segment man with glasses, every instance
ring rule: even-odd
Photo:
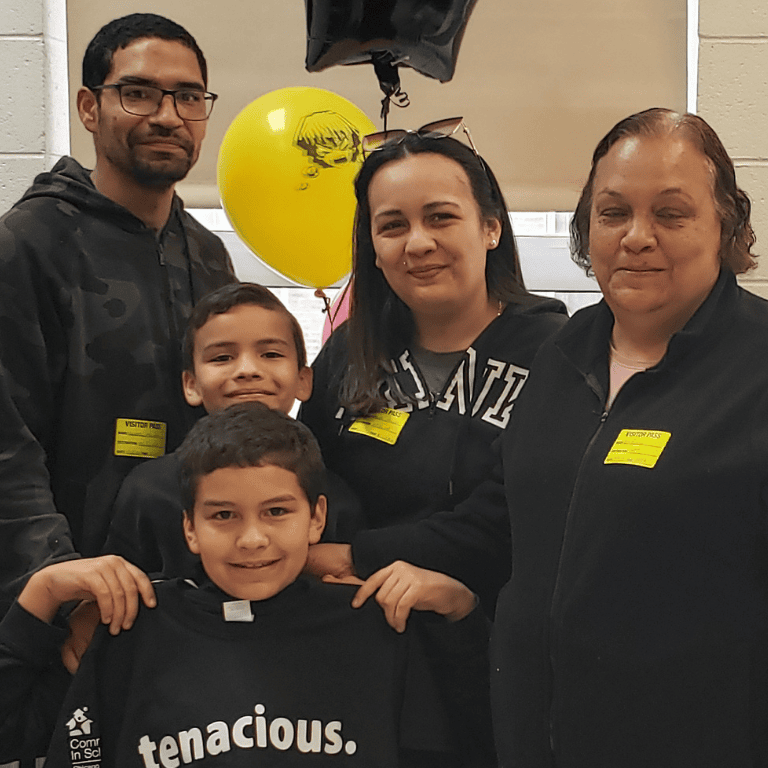
[[[83,62],[83,86],[76,97],[80,119],[95,141],[96,165],[91,172],[67,156],[38,178],[17,204],[0,219],[0,372],[9,396],[0,400],[0,531],[0,616],[4,613],[29,572],[58,558],[99,554],[108,528],[111,506],[122,479],[138,462],[175,449],[199,414],[185,404],[181,390],[181,336],[195,302],[208,292],[236,279],[223,243],[186,213],[173,185],[185,177],[197,159],[216,94],[208,93],[206,60],[193,37],[176,23],[155,14],[133,14],[104,25],[88,46]],[[21,454],[39,457],[39,464],[17,461]],[[41,450],[30,451],[30,441],[35,441]]]

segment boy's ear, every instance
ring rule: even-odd
[[[203,397],[197,385],[196,378],[193,372],[185,369],[182,374],[182,380],[184,395],[186,400],[189,405],[195,407],[203,404]]]
[[[315,544],[319,542],[326,523],[327,513],[327,499],[325,495],[320,494],[315,505],[314,511],[310,519],[309,544]]]
[[[200,553],[197,537],[194,527],[193,518],[194,512],[187,512],[185,511],[182,516],[183,518],[183,528],[188,547],[193,554],[199,555]]]
[[[96,94],[88,88],[82,87],[78,90],[77,99],[77,103],[78,113],[82,123],[87,130],[92,133],[96,132],[98,124],[99,105],[97,99]]]
[[[313,376],[313,369],[305,365],[299,372],[299,379],[295,398],[301,402],[306,402],[312,394]]]

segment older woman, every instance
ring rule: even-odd
[[[599,144],[572,225],[574,257],[597,277],[605,301],[580,312],[542,349],[504,440],[503,463],[514,546],[511,579],[499,597],[494,644],[494,719],[501,764],[506,766],[596,768],[682,766],[743,768],[768,765],[768,305],[738,286],[734,275],[754,266],[749,200],[736,184],[733,166],[714,131],[699,117],[655,108],[620,121]]]
[[[349,322],[332,336],[315,363],[313,395],[299,414],[316,435],[328,467],[347,481],[361,498],[366,528],[345,544],[315,545],[310,555],[315,572],[365,577],[398,559],[458,577],[481,595],[489,612],[507,575],[508,559],[488,559],[485,536],[477,537],[476,527],[490,533],[501,553],[508,547],[508,527],[501,502],[482,520],[475,520],[474,510],[460,506],[494,465],[493,441],[504,429],[539,345],[565,322],[562,304],[532,296],[524,288],[506,205],[493,174],[472,148],[451,136],[464,127],[460,117],[426,126],[416,132],[394,131],[366,141],[369,153],[356,180],[357,209],[352,309]]]

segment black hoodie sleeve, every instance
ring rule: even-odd
[[[66,636],[65,630],[41,621],[15,603],[0,623],[0,763],[26,758],[35,758],[44,755],[71,679],[69,674],[60,662],[60,648]]]
[[[59,326],[52,319],[56,312],[51,302],[40,300],[43,293],[34,288],[45,282],[23,234],[37,230],[37,237],[45,238],[45,233],[27,213],[13,209],[0,220],[0,617],[5,613],[30,573],[47,564],[73,555],[74,549],[68,520],[56,510],[51,485],[48,456],[43,446],[44,436],[56,421],[57,399],[53,378],[64,363],[63,353],[51,354],[52,345],[61,350],[65,347],[59,340],[43,333],[43,323],[47,320],[53,329]]]
[[[44,451],[19,414],[8,392],[5,374],[0,366],[0,618],[6,612],[32,572],[53,562],[75,556],[69,526],[65,517],[56,511],[50,486]]]
[[[492,616],[497,593],[510,577],[511,543],[509,516],[506,503],[500,456],[491,476],[479,484],[471,496],[451,509],[434,513],[428,517],[406,523],[358,532],[352,540],[352,555],[358,575],[364,579],[395,560],[404,560],[420,567],[445,573],[462,582],[478,595],[487,613]]]

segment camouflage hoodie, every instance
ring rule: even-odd
[[[123,477],[144,458],[175,449],[198,414],[184,403],[181,388],[181,336],[194,303],[207,292],[234,280],[230,259],[221,241],[187,214],[177,196],[168,224],[160,237],[126,209],[97,192],[86,169],[66,156],[49,172],[40,175],[18,203],[0,219],[0,362],[4,379],[0,387],[0,616],[18,586],[19,577],[47,562],[78,552],[88,557],[98,554],[106,536],[112,503]]]

